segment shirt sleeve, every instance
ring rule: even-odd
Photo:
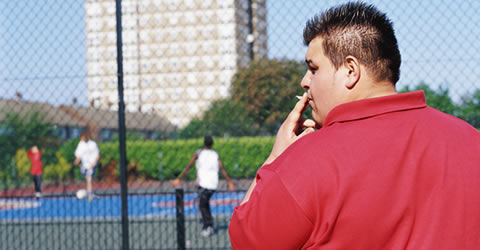
[[[257,184],[250,197],[249,201],[235,208],[230,225],[229,230],[230,238],[233,249],[300,249],[309,237],[314,225],[306,216],[293,197],[288,191],[277,174],[273,171],[262,167],[257,174]]]
[[[79,143],[77,146],[77,147],[74,153],[75,157],[80,158],[81,158],[83,153],[83,149],[82,144]]]

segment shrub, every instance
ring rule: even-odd
[[[72,167],[72,166],[63,156],[60,152],[56,152],[55,154],[57,158],[57,159],[56,163],[49,164],[45,166],[44,167],[43,176],[46,180],[50,180],[55,182],[58,183],[62,182],[66,180],[69,172],[71,171]]]
[[[18,149],[16,153],[14,158],[15,162],[16,179],[21,182],[25,181],[30,178],[30,169],[31,167],[30,160],[28,157],[27,151],[24,149]]]

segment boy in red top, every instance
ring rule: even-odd
[[[28,151],[28,157],[30,158],[31,164],[31,175],[32,175],[35,187],[35,195],[38,199],[39,198],[41,197],[42,187],[42,170],[41,152],[36,145],[33,145]]]

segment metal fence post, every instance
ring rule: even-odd
[[[116,23],[117,45],[117,58],[118,90],[119,110],[118,108],[119,140],[120,162],[121,198],[121,211],[122,233],[122,250],[128,250],[129,248],[128,202],[127,196],[128,194],[126,166],[126,135],[124,102],[123,83],[123,61],[122,44],[123,46],[122,37],[122,19],[121,0],[116,0]]]
[[[175,190],[176,198],[176,212],[177,234],[177,243],[178,249],[182,250],[186,249],[185,228],[184,206],[183,197],[184,199],[184,190],[182,189],[177,189]]]

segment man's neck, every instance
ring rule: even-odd
[[[391,82],[387,81],[381,81],[377,82],[373,81],[366,81],[356,87],[361,87],[354,90],[357,92],[352,95],[352,101],[372,98],[386,96],[396,94],[397,92],[394,85]]]

